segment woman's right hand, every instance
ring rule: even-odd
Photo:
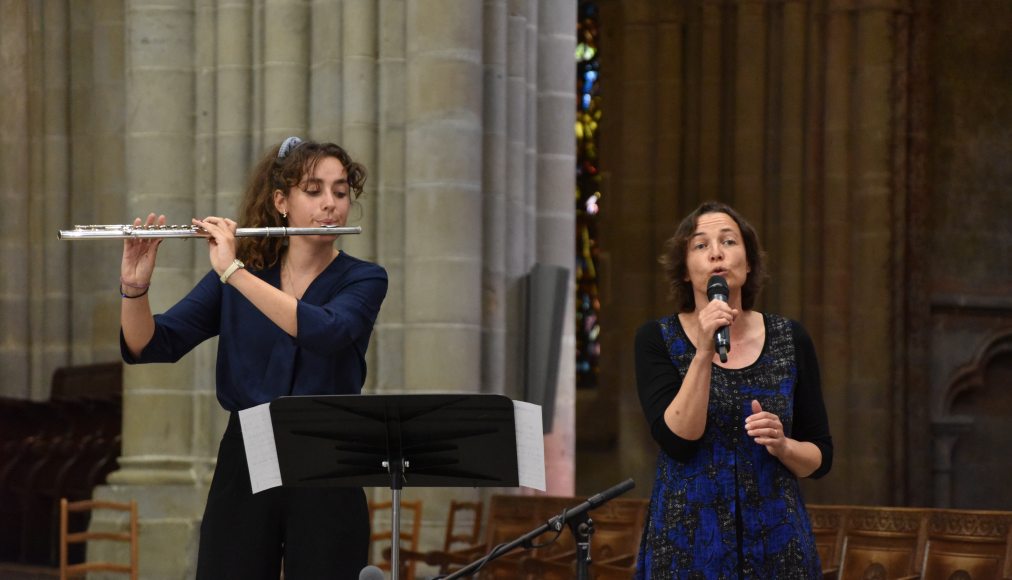
[[[740,313],[737,309],[733,309],[728,303],[718,300],[712,300],[697,313],[698,333],[694,340],[698,353],[713,355],[716,351],[714,339],[714,335],[717,330],[725,326],[731,326]]]
[[[124,241],[124,248],[121,266],[121,282],[132,287],[144,287],[149,285],[155,265],[157,250],[161,242],[160,238],[151,239],[137,238],[129,238]],[[156,218],[155,213],[150,213],[143,225],[151,226],[155,224],[162,225],[166,223],[165,215],[160,215]],[[141,217],[134,220],[134,226],[138,227],[142,225]]]

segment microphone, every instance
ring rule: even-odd
[[[729,288],[724,277],[717,275],[713,275],[709,280],[707,284],[707,297],[709,301],[718,300],[728,303]],[[724,326],[716,331],[714,337],[715,343],[721,362],[727,362],[727,353],[731,348],[729,326]]]
[[[359,576],[359,580],[385,580],[385,577],[381,569],[370,564],[361,570]]]

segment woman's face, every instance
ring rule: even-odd
[[[317,162],[311,173],[306,175],[298,185],[291,188],[286,196],[279,190],[275,191],[274,198],[276,209],[281,213],[287,213],[287,226],[295,227],[345,226],[351,204],[351,196],[346,169],[336,157],[324,157]]]
[[[697,296],[702,295],[705,304],[706,284],[711,276],[719,275],[725,278],[732,293],[739,292],[746,280],[749,270],[745,245],[739,226],[727,213],[706,213],[699,217],[694,231],[688,242],[686,265],[688,282],[690,281]]]

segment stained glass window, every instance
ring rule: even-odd
[[[578,6],[576,64],[577,68],[577,104],[575,130],[577,147],[576,186],[576,290],[577,388],[595,387],[598,383],[600,346],[600,331],[597,257],[599,250],[597,243],[597,224],[600,196],[600,172],[598,156],[598,126],[601,115],[600,105],[598,43],[599,34],[597,1],[580,0]]]

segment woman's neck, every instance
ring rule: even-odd
[[[295,271],[302,272],[307,271],[318,273],[327,267],[339,253],[331,244],[311,243],[307,240],[293,237],[289,241],[289,246],[285,258],[289,268]]]

